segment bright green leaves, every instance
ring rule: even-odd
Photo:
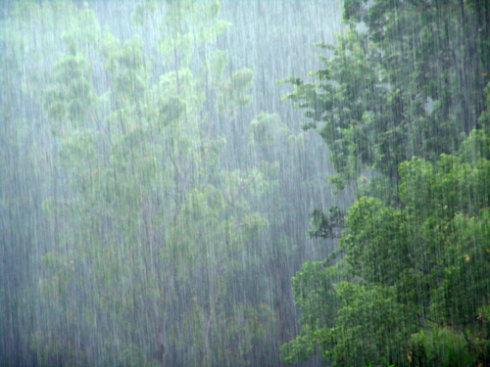
[[[488,303],[490,299],[490,280],[487,275],[490,264],[490,216],[487,208],[480,213],[480,217],[467,217],[461,214],[456,215],[452,223],[455,227],[450,247],[447,251],[449,253],[447,265],[444,269],[443,279],[439,287],[436,291],[431,310],[435,319],[442,320],[451,325],[471,326],[474,322],[478,308]]]
[[[478,309],[488,304],[490,288],[488,270],[490,266],[488,223],[489,191],[488,111],[484,111],[484,87],[488,80],[487,60],[483,56],[488,52],[479,48],[489,42],[480,7],[464,1],[380,1],[345,0],[344,17],[348,29],[338,38],[336,47],[324,47],[329,53],[309,84],[292,78],[293,91],[288,97],[302,109],[309,121],[304,128],[316,128],[328,146],[337,175],[329,178],[340,190],[355,182],[358,198],[348,212],[340,241],[342,273],[337,278],[350,282],[333,283],[338,297],[315,292],[294,293],[302,313],[302,333],[284,347],[284,360],[291,364],[309,357],[318,349],[333,366],[400,365],[430,366],[437,365],[458,366],[489,363],[488,335],[476,326],[475,317]],[[313,214],[313,235],[333,238],[335,220],[332,216],[316,210]],[[310,302],[331,315],[328,303],[339,304],[337,313],[331,317],[334,327],[318,329]],[[317,282],[324,281],[324,270],[305,266]]]
[[[287,364],[292,364],[307,360],[317,351],[317,347],[326,342],[325,336],[329,337],[330,329],[335,323],[336,318],[339,305],[339,296],[334,284],[339,279],[335,267],[328,266],[323,262],[306,262],[301,271],[294,276],[292,281],[294,298],[297,306],[301,312],[301,319],[302,329],[300,334],[291,341],[283,345],[281,349],[282,358]]]
[[[407,213],[417,211],[418,216],[426,209],[430,211],[437,211],[437,215],[443,217],[451,217],[457,211],[462,211],[466,213],[475,213],[481,208],[490,205],[488,191],[485,187],[490,175],[488,159],[486,158],[488,146],[488,139],[483,131],[474,130],[462,144],[460,156],[442,155],[438,161],[432,164],[428,162],[415,158],[400,165],[400,174],[401,178],[400,189],[400,199],[405,204]]]
[[[293,279],[293,288],[296,302],[302,313],[301,322],[303,326],[301,333],[294,340],[282,346],[282,358],[286,363],[291,364],[306,360],[319,350],[325,360],[333,362],[333,366],[349,366],[386,365],[390,362],[403,361],[405,355],[403,347],[415,322],[403,305],[397,302],[395,289],[379,286],[363,285],[340,280],[338,269],[334,266],[327,266],[321,262],[315,263],[306,263],[303,268]]]
[[[329,327],[334,325],[339,301],[337,291],[333,284],[338,280],[338,275],[335,267],[326,265],[324,262],[306,262],[301,271],[294,276],[292,282],[293,292],[297,306],[302,310],[301,322],[309,325],[314,328]]]
[[[480,312],[481,324],[486,322],[482,313],[490,298],[490,279],[487,274],[490,264],[490,234],[488,190],[488,139],[484,131],[473,131],[462,144],[459,155],[441,155],[438,161],[430,162],[416,158],[400,164],[399,200],[395,208],[376,198],[360,196],[348,211],[340,242],[343,258],[334,266],[327,267],[322,263],[308,263],[293,279],[293,287],[296,303],[302,314],[301,318],[302,330],[299,336],[283,347],[283,359],[290,364],[306,359],[317,351],[335,366],[398,365],[429,366],[433,365],[464,366],[488,360],[488,336],[484,325],[479,325],[475,318]],[[321,212],[312,218],[318,228],[329,228],[331,219]]]
[[[381,122],[374,108],[378,103],[376,90],[381,94],[382,90],[377,84],[377,69],[375,65],[370,65],[367,59],[369,44],[368,39],[352,31],[348,31],[338,39],[339,45],[333,49],[333,54],[329,59],[324,58],[324,68],[315,74],[317,82],[313,84],[306,84],[299,80],[293,80],[294,90],[288,97],[305,110],[305,114],[313,121],[312,127],[319,125],[319,132],[330,148],[332,161],[336,170],[342,178],[353,179],[360,173],[364,165],[370,165],[374,163],[374,153],[386,144],[380,140],[382,136],[375,134],[375,130]]]
[[[347,261],[352,268],[353,275],[357,275],[370,282],[392,285],[396,283],[399,275],[407,264],[407,240],[403,228],[403,219],[399,210],[386,207],[379,200],[371,198],[360,198],[349,210],[346,223],[347,230],[345,231],[341,241],[341,248],[345,253]]]
[[[293,340],[283,344],[281,347],[281,357],[284,362],[290,365],[292,365],[306,361],[313,356],[316,352],[319,341],[319,338],[322,332],[328,331],[328,329],[324,329],[312,331],[308,325],[304,325],[300,334],[296,336]]]
[[[426,330],[422,330],[411,336],[411,350],[408,355],[412,366],[423,366],[460,367],[476,365],[478,360],[478,354],[468,340],[467,336],[462,333],[457,332],[450,329],[441,327]]]
[[[349,21],[359,21],[361,18],[364,3],[366,3],[366,0],[347,0],[344,4],[344,11],[343,16],[344,20]]]
[[[487,130],[483,129],[479,130],[473,130],[466,139],[462,142],[460,149],[460,155],[463,162],[473,163],[483,159],[490,160],[490,137]],[[489,100],[488,106],[490,106],[490,102]]]
[[[431,200],[434,181],[435,180],[433,166],[430,162],[415,158],[401,164],[399,169],[401,177],[403,177],[402,181],[400,184],[400,196],[407,207],[407,211],[417,211],[417,215],[420,215],[420,211],[430,210],[425,205],[429,199]]]
[[[398,303],[393,289],[380,286],[368,286],[346,282],[340,282],[337,287],[340,304],[335,325],[331,330],[332,349],[328,349],[323,353],[326,359],[334,361],[334,366],[366,366],[370,365],[385,366],[391,363],[398,363],[403,361],[405,357],[403,346],[410,332],[412,320],[408,319],[404,306]]]
[[[478,58],[486,51],[478,51],[479,57],[473,54],[485,35],[479,31],[478,10],[462,2],[452,1],[442,4],[430,2],[422,6],[416,2],[394,2],[353,0],[344,2],[344,15],[348,28],[337,40],[337,47],[325,47],[329,52],[320,70],[313,74],[313,82],[307,83],[295,78],[290,81],[294,89],[289,97],[303,109],[308,119],[307,127],[316,127],[330,149],[332,162],[339,175],[337,181],[342,188],[344,181],[354,180],[367,169],[373,169],[389,177],[395,185],[399,180],[397,169],[400,163],[414,156],[436,161],[440,154],[456,152],[464,134],[482,125],[485,114],[477,121],[483,105],[483,90],[485,79],[481,82],[472,76],[482,68]],[[471,98],[465,91],[471,91]]]
[[[344,213],[337,207],[330,207],[328,214],[326,214],[320,210],[314,210],[311,215],[309,233],[310,237],[329,238],[338,238],[342,229],[344,225]]]

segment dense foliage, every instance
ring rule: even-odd
[[[490,300],[490,194],[489,190],[490,168],[490,85],[485,96],[484,88],[489,78],[489,29],[490,3],[486,1],[373,1],[353,0],[344,2],[344,16],[348,30],[340,36],[336,47],[326,47],[330,52],[312,84],[293,78],[294,91],[289,97],[305,109],[310,121],[306,128],[317,128],[331,150],[333,162],[338,173],[333,179],[340,189],[354,181],[359,196],[341,222],[333,214],[314,213],[311,234],[326,238],[331,237],[338,223],[342,223],[339,250],[326,260],[307,264],[293,279],[294,297],[302,313],[300,335],[282,347],[283,361],[293,364],[318,353],[335,366],[482,366],[490,363],[490,322],[488,311]]]
[[[329,45],[329,27],[338,21],[328,9],[335,1],[140,0],[136,1],[21,0],[4,2],[0,8],[0,304],[0,365],[48,367],[122,366],[276,366],[285,364],[310,366],[490,366],[490,0],[343,0],[343,29]],[[321,59],[312,58],[311,38],[320,43]],[[319,68],[305,79],[304,64]],[[283,88],[293,89],[281,104]],[[276,83],[294,72],[300,77]],[[303,132],[300,127],[303,112],[307,116]],[[313,36],[304,30],[321,29]],[[241,22],[236,29],[229,19]]]

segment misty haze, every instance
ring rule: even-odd
[[[0,367],[318,367],[490,367],[490,0],[1,0],[0,15]]]

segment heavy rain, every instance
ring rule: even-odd
[[[1,0],[0,15],[0,367],[226,367],[325,366],[348,367],[486,367],[490,361],[490,0]]]

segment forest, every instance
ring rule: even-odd
[[[490,0],[2,0],[0,12],[0,366],[11,367],[280,367],[483,367],[490,366]]]

